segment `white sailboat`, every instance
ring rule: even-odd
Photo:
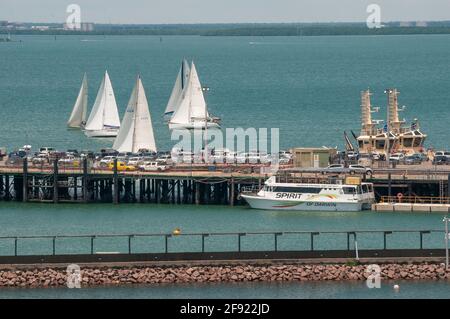
[[[85,72],[83,79],[82,84],[71,114],[67,124],[71,128],[82,128],[86,123],[87,112],[88,96],[88,85],[87,76]]]
[[[157,151],[149,107],[147,99],[140,76],[138,76],[136,83],[131,95],[122,123],[120,130],[114,143],[112,148],[120,152],[131,152],[135,153],[143,149],[151,151]]]
[[[182,98],[182,94],[187,85],[189,77],[190,69],[188,62],[185,60],[183,60],[179,71],[170,97],[165,111],[164,115],[167,120],[171,120],[170,119],[174,113],[178,108]]]
[[[192,61],[187,87],[183,90],[181,100],[177,110],[174,113],[169,122],[169,129],[192,129],[215,128],[219,128],[218,118],[214,118],[209,115],[201,84],[194,64]]]
[[[108,74],[106,71],[101,84],[92,110],[85,126],[85,134],[89,137],[116,137],[120,127],[120,120],[117,106],[111,82]]]

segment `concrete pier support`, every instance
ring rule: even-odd
[[[58,180],[59,179],[58,172],[58,161],[59,160],[55,159],[53,165],[53,201],[54,203],[58,203],[59,199],[59,195]]]
[[[28,161],[26,157],[25,157],[23,161],[23,183],[22,200],[23,202],[27,202],[28,200]]]

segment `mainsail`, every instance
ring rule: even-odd
[[[203,91],[194,63],[192,63],[188,82],[187,86],[183,92],[180,104],[178,108],[175,112],[169,123],[184,124],[189,124],[195,119],[205,119],[205,116],[209,117],[208,113],[206,109],[206,102],[203,93]]]
[[[186,87],[189,79],[190,68],[187,61],[183,60],[175,83],[170,97],[165,111],[164,115],[171,116],[178,108],[180,104],[182,96],[183,91]]]
[[[88,85],[87,76],[85,72],[83,79],[82,84],[71,114],[69,119],[67,125],[72,128],[79,128],[83,126],[86,122],[87,111],[88,97]]]
[[[136,83],[131,95],[122,123],[121,127],[112,148],[120,152],[131,152],[135,153],[142,149],[146,149],[152,151],[157,151],[149,108],[146,96],[140,76],[138,76]]]
[[[118,110],[112,86],[108,73],[106,71],[98,92],[93,108],[86,124],[85,129],[91,131],[101,130],[109,128],[120,128],[120,121],[119,117]]]

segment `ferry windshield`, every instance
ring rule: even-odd
[[[356,194],[356,188],[354,187],[343,187],[344,194]]]

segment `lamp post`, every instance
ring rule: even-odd
[[[387,89],[383,92],[388,95],[387,96],[388,101],[387,108],[387,119],[386,126],[387,130],[386,135],[387,136],[386,141],[386,160],[389,167],[390,163],[390,106],[389,101],[390,93],[392,93],[392,91],[391,89]]]
[[[209,163],[208,162],[208,148],[207,144],[208,138],[208,113],[207,108],[206,95],[210,88],[206,86],[204,86],[203,85],[202,90],[204,94],[205,102],[205,115],[204,113],[205,119],[205,127],[204,146],[204,154],[205,164]]]
[[[445,224],[445,241],[446,259],[446,268],[448,271],[449,267],[449,245],[448,243],[450,238],[449,233],[448,223],[450,219],[447,215],[446,217],[444,217],[443,221]]]

